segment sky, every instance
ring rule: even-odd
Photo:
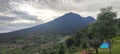
[[[118,17],[120,17],[120,0],[0,0],[0,33],[4,33],[13,31],[21,29],[23,29],[38,25],[44,23],[48,22],[55,19],[60,16],[65,15],[63,14],[71,12],[79,14],[84,17],[91,16],[93,16],[95,19],[98,13],[99,13],[101,8],[112,6],[114,10],[114,11],[118,13]]]

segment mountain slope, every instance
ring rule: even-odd
[[[80,15],[70,12],[71,13],[67,13],[64,15],[55,19],[55,20],[49,22],[41,25],[38,25],[34,27],[29,28],[16,31],[5,34],[8,35],[8,34],[13,36],[16,35],[14,36],[19,36],[23,34],[27,34],[25,35],[30,34],[41,34],[46,33],[61,34],[70,34],[74,33],[83,27],[84,27],[95,21],[95,19],[93,17],[89,16],[85,18],[86,17],[81,17]]]

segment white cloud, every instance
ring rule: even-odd
[[[17,20],[10,22],[13,23],[28,23],[26,24],[37,23],[35,21],[29,20]]]

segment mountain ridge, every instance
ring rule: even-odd
[[[34,32],[39,33],[55,33],[53,32],[57,33],[58,30],[58,33],[62,33],[66,32],[64,33],[68,32],[69,34],[69,31],[73,31],[73,32],[79,29],[81,29],[81,28],[86,26],[89,25],[89,24],[94,22],[96,20],[94,18],[90,16],[86,17],[83,17],[78,14],[70,12],[71,13],[67,13],[62,16],[59,17],[54,20],[43,24],[28,28],[20,30],[15,31],[8,33],[5,34],[16,33],[25,33],[23,34],[28,33],[36,33]]]

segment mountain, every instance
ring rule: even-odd
[[[71,13],[67,13],[62,16],[59,17],[54,20],[44,24],[38,25],[37,26],[25,29],[14,31],[9,33],[5,33],[4,35],[15,36],[20,36],[24,34],[25,35],[32,34],[36,35],[37,34],[43,34],[47,33],[48,35],[48,33],[57,34],[71,34],[76,32],[80,29],[90,24],[91,23],[92,23],[96,20],[94,18],[90,16],[86,17],[83,17],[78,14],[70,12]]]

